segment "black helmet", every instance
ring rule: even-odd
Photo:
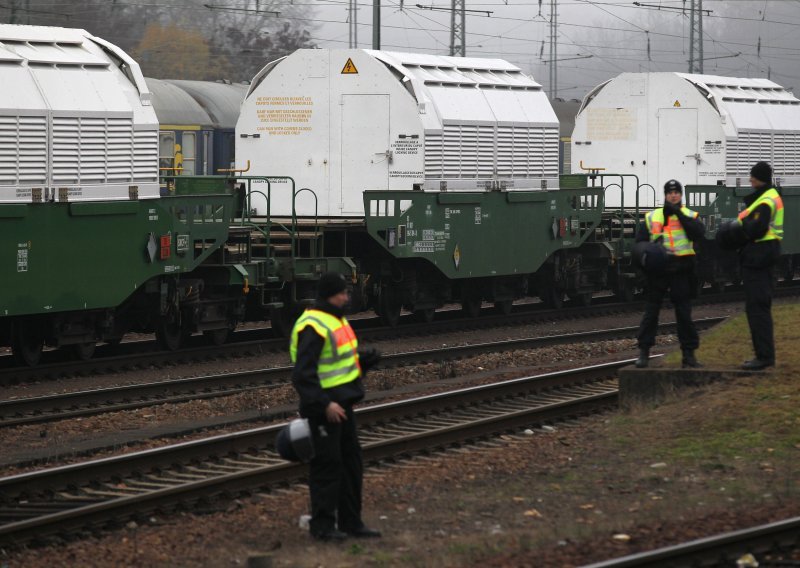
[[[675,179],[671,179],[665,183],[664,188],[664,193],[666,194],[672,191],[677,191],[683,194],[683,187],[681,183]]]
[[[665,248],[659,242],[653,242],[643,241],[635,244],[632,251],[633,259],[645,272],[652,273],[656,273],[663,272],[666,268],[668,260],[668,256]]]
[[[308,463],[314,456],[313,442],[308,420],[303,418],[299,418],[291,421],[288,425],[281,429],[276,438],[275,446],[277,451],[282,458],[290,461]]]
[[[749,238],[746,233],[743,226],[739,221],[734,219],[725,223],[717,230],[715,239],[719,247],[724,250],[736,250],[742,247],[749,242]]]

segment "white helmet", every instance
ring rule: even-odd
[[[278,433],[275,444],[277,450],[280,456],[289,461],[308,463],[314,456],[313,441],[309,424],[307,419],[303,418],[298,418],[293,420]]]

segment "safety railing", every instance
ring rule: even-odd
[[[296,207],[298,196],[306,192],[310,193],[314,199],[314,228],[313,237],[310,244],[310,254],[316,257],[319,236],[318,203],[318,198],[315,192],[309,188],[296,189],[296,181],[290,176],[237,176],[237,180],[245,183],[245,194],[242,215],[239,225],[254,229],[264,236],[267,255],[272,248],[272,232],[273,227],[286,233],[290,240],[290,260],[293,274],[296,272],[299,234],[299,222]],[[291,222],[289,228],[283,223],[273,219],[271,210],[273,191],[272,185],[277,182],[288,182],[292,193],[292,209]],[[252,214],[253,210],[252,199],[254,195],[262,197],[265,201],[266,215],[263,223],[254,222]],[[253,182],[266,183],[266,192],[252,187]]]

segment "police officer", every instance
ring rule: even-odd
[[[665,201],[663,207],[655,209],[647,214],[636,238],[636,242],[650,242],[649,248],[661,246],[666,252],[664,265],[654,269],[645,264],[644,268],[647,277],[646,304],[638,335],[639,356],[635,367],[643,368],[648,366],[650,350],[655,343],[659,314],[663,299],[668,290],[675,310],[678,327],[678,335],[683,355],[682,364],[683,368],[701,366],[693,353],[699,345],[699,338],[691,316],[691,301],[696,289],[695,266],[696,262],[693,242],[703,238],[705,229],[696,212],[682,206],[683,187],[677,180],[670,180],[664,185]]]
[[[761,161],[755,164],[751,170],[750,184],[753,189],[752,193],[744,198],[746,208],[738,215],[738,224],[742,227],[747,241],[740,251],[741,272],[745,294],[745,307],[755,354],[755,358],[744,363],[742,367],[749,370],[758,370],[775,365],[775,352],[771,311],[773,280],[772,270],[781,255],[780,244],[783,234],[783,204],[780,194],[773,184],[773,172],[769,163]]]
[[[300,415],[308,419],[312,435],[315,454],[310,463],[309,481],[311,504],[310,534],[318,540],[339,541],[349,537],[379,537],[381,533],[365,526],[361,517],[363,467],[353,408],[364,396],[362,374],[380,358],[375,350],[358,351],[358,342],[354,332],[344,316],[343,310],[349,299],[346,281],[340,273],[326,273],[321,277],[318,287],[318,299],[313,308],[304,312],[296,323],[291,334],[290,353],[293,364],[292,382],[300,397]]]

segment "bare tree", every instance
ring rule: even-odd
[[[9,23],[82,28],[117,45],[140,58],[145,74],[157,77],[204,79],[224,78],[239,81],[251,79],[266,63],[302,47],[314,47],[310,32],[315,28],[312,8],[275,0],[158,0],[154,3],[137,0],[52,0],[43,5],[31,0],[4,0],[0,5],[0,20]]]

